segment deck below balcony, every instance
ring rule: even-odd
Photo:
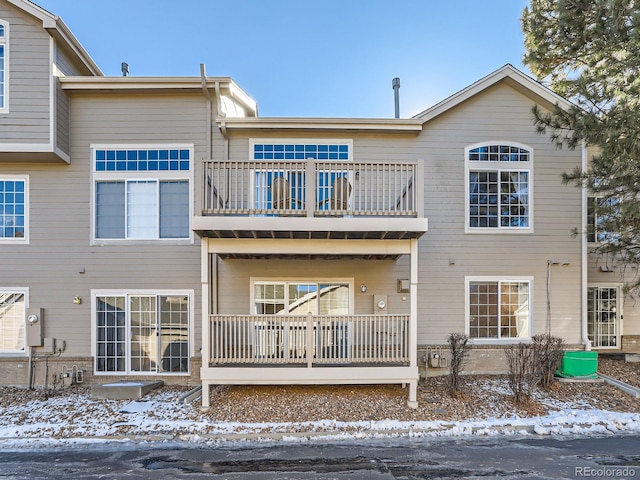
[[[343,315],[339,316],[306,314],[308,315],[209,315],[209,331],[208,360],[201,370],[201,377],[206,393],[210,385],[232,384],[409,384],[409,404],[415,406],[418,370],[412,346],[409,315]],[[203,406],[208,406],[208,395],[203,397]]]

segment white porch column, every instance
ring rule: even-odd
[[[410,309],[409,332],[409,354],[411,370],[416,372],[416,379],[409,382],[409,394],[408,405],[412,408],[417,408],[418,404],[417,399],[418,368],[417,361],[417,309],[418,301],[417,297],[418,275],[418,240],[414,238],[410,240]]]
[[[201,315],[202,319],[201,324],[201,373],[200,375],[201,379],[207,377],[203,374],[203,370],[209,366],[210,350],[210,341],[211,335],[209,317],[209,280],[210,276],[209,267],[209,241],[206,237],[201,239],[201,274],[202,296]],[[203,380],[202,383],[202,408],[210,408],[210,394],[209,383]]]

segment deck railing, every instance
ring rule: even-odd
[[[209,315],[210,337],[210,366],[229,364],[261,364],[265,365],[282,364],[306,364],[309,368],[315,365],[364,363],[373,364],[407,364],[409,360],[409,315],[373,315],[319,316],[304,315]]]
[[[420,186],[421,164],[417,162],[365,162],[325,161],[310,159],[295,161],[204,161],[202,215],[251,215],[324,216],[346,215],[353,216],[400,216],[419,217],[422,203]]]

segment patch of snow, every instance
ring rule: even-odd
[[[151,401],[130,401],[104,400],[97,402],[87,394],[70,394],[31,402],[27,408],[23,405],[0,407],[0,447],[7,449],[25,449],[111,442],[150,442],[185,441],[199,443],[214,441],[249,439],[264,441],[304,442],[314,438],[333,439],[371,439],[397,436],[418,437],[430,436],[435,437],[515,435],[585,435],[640,434],[640,414],[608,411],[592,408],[578,401],[554,403],[555,411],[534,418],[523,418],[516,415],[457,421],[401,421],[393,419],[345,422],[332,419],[303,422],[275,423],[214,422],[200,410],[198,403],[188,404],[177,402],[171,395],[158,392]],[[504,387],[499,382],[488,386],[493,392]]]

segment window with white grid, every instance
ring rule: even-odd
[[[28,239],[28,180],[26,176],[0,176],[0,243],[27,243]]]
[[[99,292],[94,294],[95,302],[95,343],[96,373],[151,374],[189,373],[191,308],[192,293],[134,293],[112,294]]]
[[[192,199],[192,147],[183,146],[125,147],[103,146],[94,146],[92,150],[93,154],[94,208],[94,241],[125,240],[189,240],[191,236],[190,222]]]
[[[0,289],[0,353],[25,353],[25,310],[26,292],[17,290],[7,289]]]
[[[467,197],[466,207],[467,213],[466,231],[499,230],[530,231],[532,226],[531,169],[531,151],[523,146],[501,145],[485,145],[467,148],[465,161],[467,174],[467,181],[466,185]]]
[[[531,294],[531,279],[510,279],[506,280],[490,279],[475,279],[467,279],[467,328],[469,336],[474,339],[482,339],[493,340],[529,338],[531,322],[530,302]]]

